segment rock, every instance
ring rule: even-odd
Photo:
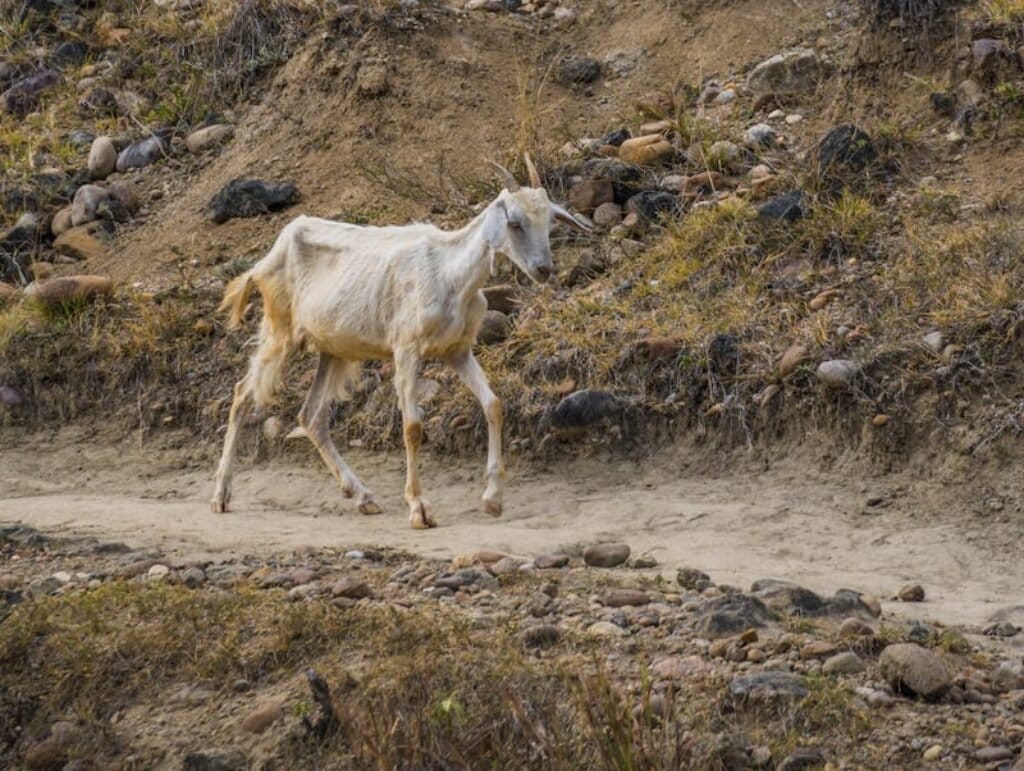
[[[702,194],[711,194],[724,189],[729,189],[732,185],[729,179],[719,171],[707,170],[707,171],[696,173],[685,178],[681,192],[689,194],[693,193]]]
[[[61,209],[56,212],[51,222],[51,232],[56,238],[69,230],[73,227],[71,207],[69,206]]]
[[[1010,49],[1005,41],[988,38],[983,38],[973,41],[971,51],[975,69],[984,76],[992,75],[1001,61],[1010,57]]]
[[[748,128],[745,133],[745,140],[748,145],[757,146],[772,144],[775,140],[777,135],[773,127],[765,123],[758,123]]]
[[[795,190],[779,194],[758,205],[756,209],[759,218],[764,220],[794,222],[806,217],[809,212],[809,199],[803,191]]]
[[[831,130],[820,142],[818,150],[818,161],[819,173],[823,175],[841,170],[856,172],[862,171],[878,157],[875,147],[870,136],[852,124],[843,124]]]
[[[617,398],[608,392],[588,389],[577,391],[562,399],[554,409],[551,416],[552,426],[557,429],[583,429],[609,418],[617,416],[621,413],[622,407]]]
[[[357,600],[367,597],[373,597],[373,591],[368,583],[352,575],[348,575],[331,585],[331,597],[347,597],[353,600]]]
[[[186,755],[183,762],[183,771],[245,771],[249,766],[247,756],[238,750],[208,750],[199,752],[191,752]]]
[[[812,640],[801,647],[799,655],[801,660],[810,660],[829,657],[836,653],[837,649],[836,645],[830,642],[823,640]]]
[[[974,759],[980,763],[998,763],[1001,761],[1012,761],[1016,755],[1011,747],[1005,746],[985,746],[975,752]]]
[[[23,118],[38,107],[40,93],[58,84],[61,80],[61,76],[54,70],[47,69],[39,71],[15,81],[11,86],[0,95],[0,106],[6,112],[16,118]]]
[[[534,559],[534,564],[537,569],[556,569],[563,568],[569,564],[570,559],[568,555],[562,554],[550,554],[548,555],[542,555]]]
[[[860,372],[860,365],[850,360],[836,359],[823,362],[818,366],[816,373],[819,380],[828,387],[838,389],[848,387],[854,380]]]
[[[146,578],[149,581],[157,582],[166,579],[170,572],[170,568],[166,565],[160,564],[155,564],[147,571]]]
[[[669,159],[674,153],[674,149],[671,143],[660,134],[650,134],[629,139],[623,142],[619,149],[619,158],[624,162],[641,166],[659,164]]]
[[[110,196],[106,189],[96,185],[88,184],[79,188],[75,193],[71,209],[72,225],[76,227],[90,222],[96,219],[98,206]]]
[[[512,322],[505,313],[495,310],[487,310],[484,314],[477,340],[480,344],[490,345],[502,342],[508,338],[512,331]]]
[[[714,169],[721,171],[732,171],[738,168],[743,158],[743,152],[739,146],[732,142],[725,140],[719,140],[712,144],[707,153],[707,163]]]
[[[576,263],[563,278],[563,284],[570,287],[584,284],[605,272],[608,267],[607,261],[593,250],[585,249],[580,252]]]
[[[130,145],[119,153],[116,164],[116,170],[121,173],[136,168],[141,168],[150,165],[165,155],[168,149],[166,141],[162,135],[153,135],[145,139]]]
[[[877,618],[881,615],[881,606],[879,600],[874,595],[866,594],[860,595],[860,600],[873,616]]]
[[[101,86],[92,86],[80,97],[77,103],[77,111],[82,117],[91,118],[113,117],[118,114],[119,108],[115,95],[108,88]]]
[[[137,187],[131,182],[127,180],[116,180],[107,186],[107,191],[111,199],[118,201],[129,213],[133,214],[137,212],[141,204],[141,199]]]
[[[522,565],[526,564],[525,560],[510,556],[506,556],[490,565],[490,570],[495,576],[508,575],[518,572]]]
[[[118,154],[113,142],[108,136],[100,136],[93,140],[88,158],[88,170],[92,179],[104,179],[115,170]]]
[[[694,568],[683,567],[677,571],[676,579],[679,586],[686,590],[700,592],[709,587],[711,583],[710,577],[705,573]]]
[[[62,233],[54,242],[54,248],[59,253],[73,258],[77,260],[93,260],[106,255],[106,247],[91,231],[88,225],[74,227]]]
[[[760,599],[739,592],[712,598],[706,601],[700,611],[697,627],[702,633],[711,636],[720,636],[739,633],[749,628],[765,626],[775,615]]]
[[[45,740],[31,744],[24,751],[24,766],[31,771],[54,771],[61,768],[67,758],[67,750],[54,736]]]
[[[730,87],[722,90],[717,94],[716,94],[712,100],[712,104],[717,105],[722,105],[727,104],[735,100],[736,96],[736,91]]]
[[[821,670],[826,674],[834,674],[838,675],[855,674],[864,671],[865,667],[863,662],[857,654],[851,651],[847,651],[830,656],[824,663]]]
[[[789,375],[800,365],[808,361],[811,357],[810,352],[807,347],[801,344],[793,344],[784,352],[778,363],[777,368],[778,375],[783,378]]]
[[[1015,755],[1014,751],[1008,747],[1003,747],[994,746],[978,749],[974,754],[975,760],[981,763],[996,763],[1013,759]]]
[[[90,52],[90,47],[85,42],[78,40],[68,40],[59,44],[50,55],[49,59],[51,66],[58,68],[62,68],[70,66],[80,66],[86,59]]]
[[[45,306],[56,307],[66,303],[108,294],[112,291],[113,283],[109,278],[91,275],[79,275],[51,279],[41,282],[35,282],[27,287],[24,295]]]
[[[604,135],[595,142],[598,147],[603,146],[607,146],[618,147],[632,136],[631,132],[625,128],[621,128]]]
[[[952,677],[941,658],[936,654],[914,643],[903,643],[886,646],[879,659],[879,667],[882,675],[896,691],[919,697],[926,700],[934,700],[942,696],[952,685]]]
[[[241,723],[241,730],[248,733],[259,734],[263,733],[272,725],[284,716],[283,706],[275,701],[258,708],[247,716]]]
[[[685,656],[672,656],[656,662],[651,666],[651,673],[655,680],[683,680],[705,672],[709,669],[708,663],[701,657],[697,655]]]
[[[365,98],[375,98],[385,95],[389,90],[388,66],[382,62],[367,62],[360,67],[356,76],[355,85],[358,95]]]
[[[731,694],[739,703],[769,705],[780,702],[789,702],[801,700],[809,694],[801,677],[790,673],[775,671],[768,671],[734,678],[731,682],[729,688]]]
[[[925,335],[922,340],[923,344],[933,352],[937,354],[941,353],[947,344],[947,339],[945,334],[940,331],[933,331]]]
[[[603,600],[605,606],[614,608],[630,606],[640,606],[649,604],[651,600],[650,596],[645,592],[637,590],[619,588],[621,589],[613,589],[605,593]]]
[[[923,602],[925,598],[925,592],[923,588],[920,584],[908,584],[900,588],[897,595],[900,600],[906,602]]]
[[[929,747],[922,755],[922,759],[929,763],[937,760],[941,757],[943,750],[942,745],[935,744]]]
[[[187,149],[194,154],[200,154],[206,150],[224,143],[232,137],[234,130],[232,126],[224,124],[215,124],[200,128],[189,134],[185,141]]]
[[[630,567],[639,570],[654,568],[658,566],[658,562],[654,557],[646,556],[640,556],[630,560]]]
[[[186,569],[181,573],[181,582],[189,588],[197,588],[206,582],[206,575],[202,568],[194,566]]]
[[[235,179],[223,187],[208,204],[208,211],[212,221],[219,224],[233,218],[254,217],[287,207],[298,201],[299,195],[296,186],[291,183],[273,183],[252,179]]]
[[[20,297],[20,290],[12,285],[6,283],[0,282],[0,308],[13,303]]]
[[[541,624],[526,629],[523,634],[523,640],[525,647],[534,649],[547,648],[557,644],[561,638],[561,632],[558,627],[550,624]]]
[[[438,577],[435,581],[435,586],[454,590],[471,585],[476,585],[486,589],[495,589],[499,586],[497,581],[487,570],[475,568],[463,568],[452,574],[448,574]]]
[[[839,634],[844,637],[852,637],[861,636],[870,637],[874,635],[874,630],[865,622],[857,618],[851,617],[844,620],[840,626],[839,630]]]
[[[586,547],[583,552],[583,557],[585,564],[592,567],[609,568],[616,567],[625,563],[630,554],[630,547],[624,543],[601,543]]]
[[[593,213],[593,221],[599,228],[608,229],[617,225],[622,221],[623,213],[621,206],[613,202],[607,202],[598,206]]]
[[[588,633],[595,636],[604,637],[621,637],[626,635],[625,630],[613,623],[606,621],[600,621],[590,625],[587,629]]]
[[[828,66],[810,49],[800,48],[775,55],[757,65],[747,77],[747,87],[757,94],[793,94],[812,91],[816,88],[820,80],[827,74]]]
[[[776,770],[777,771],[801,771],[805,769],[817,769],[822,768],[827,764],[824,755],[820,749],[811,747],[802,747],[791,753],[781,761]]]
[[[675,217],[682,213],[682,205],[678,195],[662,190],[645,190],[629,198],[626,204],[626,212],[635,213],[642,219],[652,221],[664,217]]]
[[[572,87],[592,83],[601,76],[601,63],[595,59],[588,57],[569,56],[562,59],[557,67],[556,74],[557,80],[564,85]]]
[[[513,314],[517,312],[519,308],[519,302],[515,299],[516,291],[516,287],[509,284],[505,284],[484,288],[482,291],[486,300],[488,309],[499,311],[506,314]]]
[[[584,180],[571,187],[568,192],[568,200],[571,207],[575,210],[588,215],[592,214],[598,206],[607,203],[613,203],[615,198],[613,181],[608,178],[597,178]]]

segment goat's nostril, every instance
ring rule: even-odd
[[[536,268],[537,272],[541,278],[545,281],[549,279],[553,269],[549,266],[543,266],[543,265]]]

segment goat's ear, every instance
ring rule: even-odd
[[[553,217],[557,220],[565,223],[583,232],[590,233],[593,229],[591,226],[578,219],[566,209],[557,203],[551,202],[550,204]]]
[[[504,233],[508,220],[508,216],[505,202],[501,197],[492,205],[485,221],[485,237],[488,244],[491,249],[498,249],[504,241]]]

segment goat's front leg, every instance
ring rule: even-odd
[[[479,401],[483,410],[488,426],[487,486],[482,498],[483,506],[486,512],[496,517],[502,515],[503,497],[503,486],[505,471],[502,453],[502,404],[490,388],[486,375],[470,349],[451,358],[449,363],[458,375]]]
[[[403,418],[403,433],[407,456],[407,478],[405,490],[405,496],[410,508],[410,524],[415,529],[424,529],[436,526],[435,522],[430,516],[423,500],[418,471],[418,452],[422,442],[423,431],[421,414],[416,398],[416,387],[417,373],[420,362],[419,357],[416,353],[408,351],[396,351],[394,356],[395,372],[395,384],[400,408]]]

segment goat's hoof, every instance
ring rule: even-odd
[[[364,515],[376,515],[382,513],[382,508],[371,498],[360,503],[358,507],[359,512]]]
[[[484,498],[482,501],[485,512],[493,517],[501,517],[503,510],[503,506],[501,501],[492,499]]]
[[[216,495],[211,501],[211,511],[216,514],[225,513],[229,511],[229,507],[230,495]]]
[[[421,503],[416,503],[411,506],[410,521],[412,529],[423,530],[436,527],[436,523],[432,517],[428,514],[425,506]]]

